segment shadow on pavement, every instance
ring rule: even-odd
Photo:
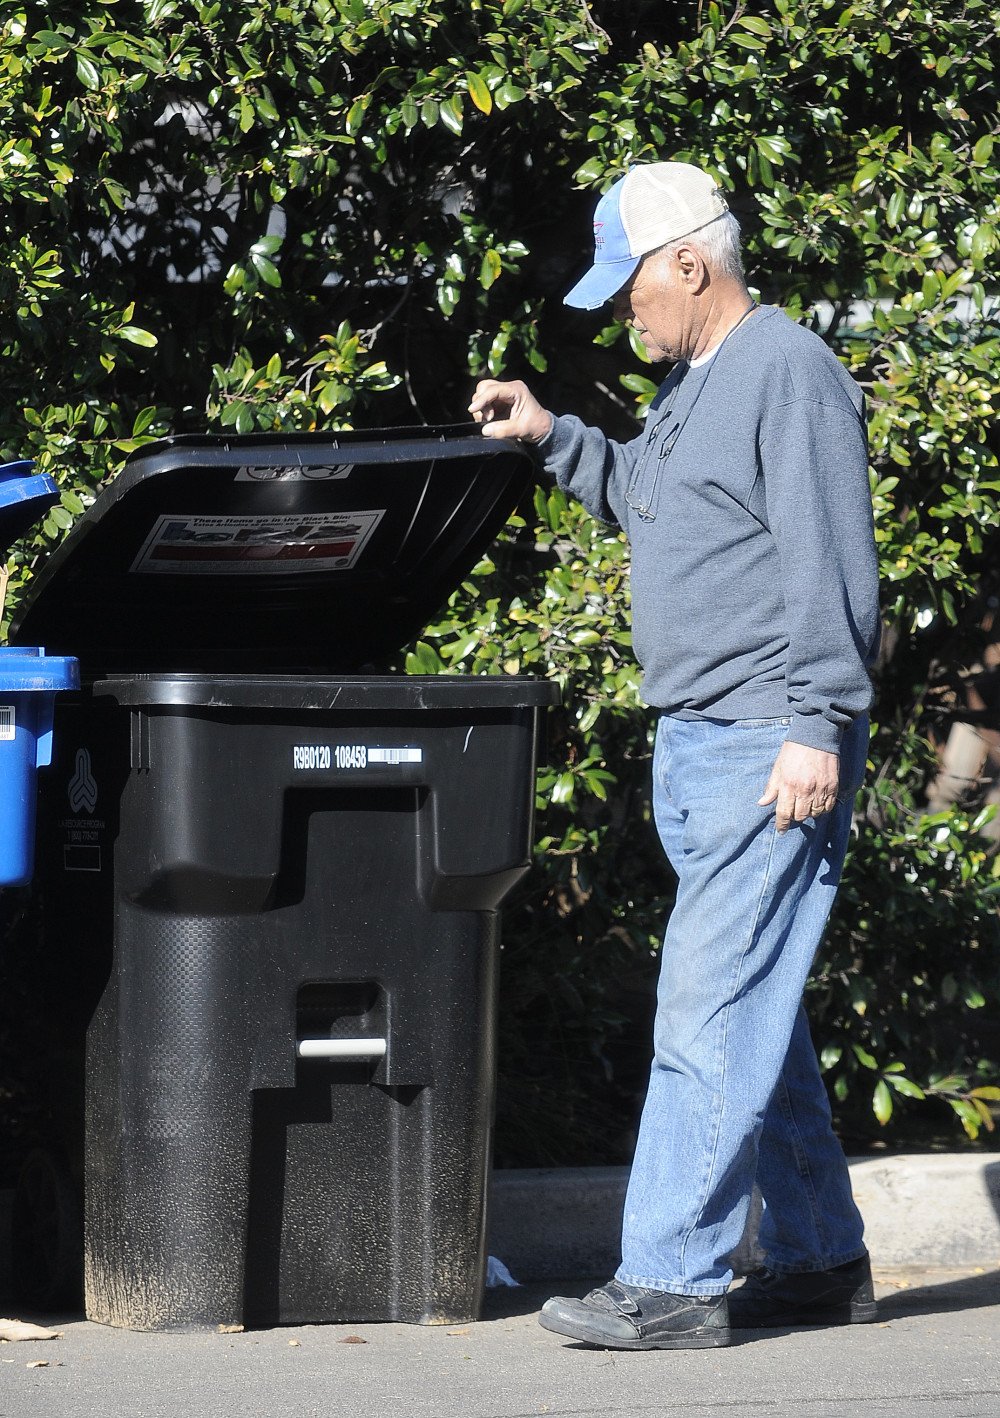
[[[982,1274],[967,1275],[947,1280],[936,1280],[926,1272],[922,1272],[920,1282],[886,1292],[885,1286],[879,1286],[879,1321],[884,1323],[913,1316],[969,1310],[1000,1305],[1000,1270]],[[488,1291],[484,1302],[482,1318],[486,1321],[535,1314],[551,1295],[581,1297],[607,1277],[587,1281],[559,1280],[527,1284],[514,1288],[500,1288]]]
[[[589,1280],[567,1279],[525,1283],[516,1288],[500,1287],[486,1291],[481,1317],[485,1321],[509,1318],[536,1313],[551,1296],[560,1295],[580,1298],[596,1286],[604,1283],[610,1277],[603,1276]]]
[[[910,1316],[961,1311],[1000,1305],[1000,1270],[987,1273],[963,1276],[953,1280],[938,1282],[932,1280],[897,1290],[887,1295],[883,1294],[879,1301],[879,1316],[883,1322]]]

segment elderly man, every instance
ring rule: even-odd
[[[545,1328],[595,1346],[629,1349],[705,1347],[727,1344],[731,1328],[870,1321],[876,1316],[867,1251],[800,998],[835,895],[866,755],[870,665],[878,642],[877,580],[862,394],[820,338],[749,296],[740,257],[739,228],[716,184],[695,166],[669,162],[636,166],[604,195],[595,212],[595,262],[566,300],[590,310],[613,298],[615,316],[635,328],[652,360],[673,363],[637,438],[620,445],[572,416],[554,417],[518,382],[482,381],[469,408],[486,437],[521,438],[558,483],[597,517],[625,528],[631,543],[634,649],[645,673],[644,696],[659,712],[653,766],[655,824],[679,884],[663,945],[651,1074],[625,1206],[621,1265],[614,1279],[580,1300],[554,1297],[539,1316]],[[726,1298],[755,1181],[764,1199],[759,1242],[767,1263]]]

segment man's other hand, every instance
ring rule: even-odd
[[[498,438],[515,438],[531,443],[538,443],[544,439],[552,427],[552,415],[541,406],[522,381],[503,382],[492,380],[478,382],[469,410],[474,420],[482,425],[482,432],[485,437]]]
[[[782,834],[795,822],[802,822],[809,818],[817,818],[833,809],[836,803],[839,784],[839,757],[835,754],[786,740],[774,763],[765,791],[757,804],[764,807],[776,802],[776,830]]]

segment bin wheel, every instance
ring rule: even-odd
[[[12,1204],[11,1225],[11,1264],[15,1299],[34,1308],[47,1311],[78,1307],[82,1296],[82,1231],[80,1202],[69,1168],[48,1150],[37,1149],[28,1154],[19,1173]]]

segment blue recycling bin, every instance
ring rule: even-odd
[[[54,694],[79,687],[79,669],[76,657],[48,656],[42,647],[0,647],[0,887],[20,886],[31,879],[34,861],[36,771],[51,762]],[[54,480],[44,475],[32,476],[30,461],[20,461],[0,466],[0,545],[4,550],[24,532],[59,498]]]

